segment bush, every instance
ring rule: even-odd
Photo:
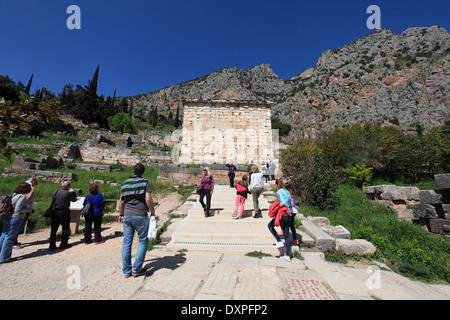
[[[108,117],[108,124],[111,130],[120,132],[125,133],[136,133],[139,131],[133,123],[131,117],[125,113],[118,113],[113,116]]]
[[[359,163],[344,169],[343,170],[344,173],[349,180],[353,182],[356,186],[361,188],[362,187],[367,186],[370,184],[373,174],[373,168],[370,168],[365,165],[361,163]]]

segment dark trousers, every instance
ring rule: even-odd
[[[203,189],[201,195],[200,193],[200,197],[199,201],[203,208],[207,212],[205,213],[210,214],[211,200],[211,190],[205,189]],[[203,200],[206,195],[206,205]]]
[[[85,216],[85,230],[84,228],[85,237],[84,235],[85,243],[87,243],[91,242],[92,238],[92,224],[94,224],[94,242],[98,242],[102,241],[101,232],[102,215],[88,215],[90,216]]]
[[[63,248],[67,246],[70,233],[70,209],[63,209],[61,210],[57,210],[55,214],[52,216],[51,220],[50,243],[50,249],[56,248],[56,234],[60,224],[62,227],[62,237],[60,247]]]
[[[286,255],[290,255],[291,242],[290,239],[289,230],[291,226],[292,217],[289,215],[285,214],[280,221],[280,226],[283,231],[283,235],[285,240],[285,243]],[[279,243],[281,240],[275,228],[275,218],[269,222],[268,227],[270,231]]]
[[[230,173],[228,174],[230,187],[234,187],[234,181],[235,175],[234,173]]]

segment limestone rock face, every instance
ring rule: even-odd
[[[264,64],[245,70],[234,68],[226,68],[198,78],[133,98],[135,108],[147,113],[156,106],[162,114],[175,113],[178,107],[183,115],[182,99],[214,100],[218,99],[237,100],[273,101],[272,114],[277,116],[283,123],[292,124],[292,132],[285,142],[291,142],[296,138],[316,135],[321,131],[336,127],[347,126],[358,122],[413,127],[418,123],[426,127],[441,125],[450,119],[450,85],[448,79],[450,71],[450,36],[444,28],[436,26],[425,28],[409,28],[399,35],[385,29],[377,30],[340,48],[325,51],[318,59],[317,64],[288,80],[279,78],[269,64]]]

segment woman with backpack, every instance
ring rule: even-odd
[[[104,242],[101,236],[101,228],[102,218],[104,214],[105,206],[105,202],[103,194],[99,193],[99,188],[97,184],[91,184],[89,187],[90,194],[85,197],[83,204],[83,206],[90,202],[90,214],[85,216],[85,227],[84,231],[85,233],[84,238],[86,246],[92,242],[92,224],[94,224],[94,238],[95,244],[100,244]]]
[[[32,190],[31,184],[25,183],[20,183],[16,188],[14,193],[11,196],[11,202],[13,210],[11,216],[3,218],[3,228],[2,233],[0,237],[0,263],[5,263],[13,261],[18,258],[11,258],[12,250],[15,240],[18,234],[23,221],[29,209],[28,205],[27,196]]]

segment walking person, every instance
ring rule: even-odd
[[[269,167],[268,163],[263,163],[262,166],[261,170],[264,180],[264,181],[266,184],[269,180]]]
[[[269,170],[270,180],[275,180],[275,168],[276,168],[275,164],[271,161],[269,163]]]
[[[273,248],[278,248],[285,247],[285,254],[279,257],[289,262],[290,260],[290,255],[291,243],[290,239],[289,230],[292,224],[292,217],[289,210],[290,202],[290,195],[288,191],[284,187],[284,183],[282,178],[278,178],[280,179],[276,179],[276,184],[278,200],[280,200],[280,209],[276,217],[275,217],[269,222],[268,227],[270,231],[273,235],[277,241]],[[277,219],[279,222],[279,226],[281,227],[285,241],[285,243],[282,242],[275,228],[277,225]]]
[[[68,243],[70,232],[70,202],[74,202],[77,201],[77,196],[74,190],[70,188],[72,182],[68,181],[63,181],[61,189],[54,192],[53,196],[55,199],[55,214],[51,218],[51,222],[50,241],[49,250],[53,252],[56,248],[56,234],[60,224],[62,228],[62,237],[59,249],[65,249],[71,247]]]
[[[229,180],[230,188],[234,188],[234,183],[235,173],[237,170],[236,166],[234,166],[233,162],[230,162],[230,164],[226,164],[229,170],[228,174]]]
[[[252,196],[254,210],[254,214],[253,218],[262,218],[261,207],[260,209],[258,197],[263,193],[264,187],[263,176],[261,173],[258,167],[259,166],[253,165],[252,168],[252,177],[251,182],[250,189]]]
[[[155,216],[155,211],[151,193],[152,191],[149,181],[143,176],[145,168],[143,164],[139,163],[134,166],[133,175],[121,185],[121,196],[119,206],[119,223],[123,224],[122,268],[125,277],[128,278],[132,275],[135,277],[145,274],[146,270],[142,267],[146,256],[148,240],[149,218],[147,212],[150,211],[150,216]],[[135,230],[138,236],[139,242],[133,265],[131,261],[131,256],[132,246]]]
[[[296,229],[294,225],[296,213],[298,212],[296,208],[296,201],[294,197],[291,183],[287,182],[286,184],[285,182],[285,189],[289,192],[290,198],[290,207],[288,208],[291,213],[291,224],[290,229],[293,236],[293,240],[291,242],[292,245],[299,245],[302,240],[302,239],[301,235],[297,234]]]
[[[211,204],[211,198],[213,193],[214,187],[214,177],[211,175],[208,167],[203,168],[203,170],[204,174],[201,181],[202,190],[200,194],[200,198],[199,201],[202,206],[204,211],[205,217],[210,217],[211,213],[210,214]],[[206,205],[203,201],[206,196]]]
[[[97,184],[91,184],[88,189],[90,193],[84,200],[83,205],[84,207],[89,201],[91,205],[90,210],[91,208],[90,214],[85,215],[85,221],[84,238],[86,246],[92,242],[92,223],[94,226],[94,238],[95,244],[100,244],[104,242],[101,236],[101,231],[102,217],[104,216],[105,206],[105,202],[103,194],[99,193],[99,188]]]
[[[16,238],[19,232],[20,228],[28,210],[27,194],[31,192],[31,185],[27,183],[20,183],[16,188],[12,196],[11,203],[14,210],[11,216],[3,219],[3,224],[2,233],[0,237],[0,263],[4,263],[11,262],[17,260],[16,258],[11,258],[13,245]]]
[[[236,185],[237,194],[236,197],[235,208],[232,217],[236,219],[241,219],[243,218],[243,214],[245,203],[247,196],[250,192],[248,189],[248,180],[247,175],[244,175],[241,180]]]

